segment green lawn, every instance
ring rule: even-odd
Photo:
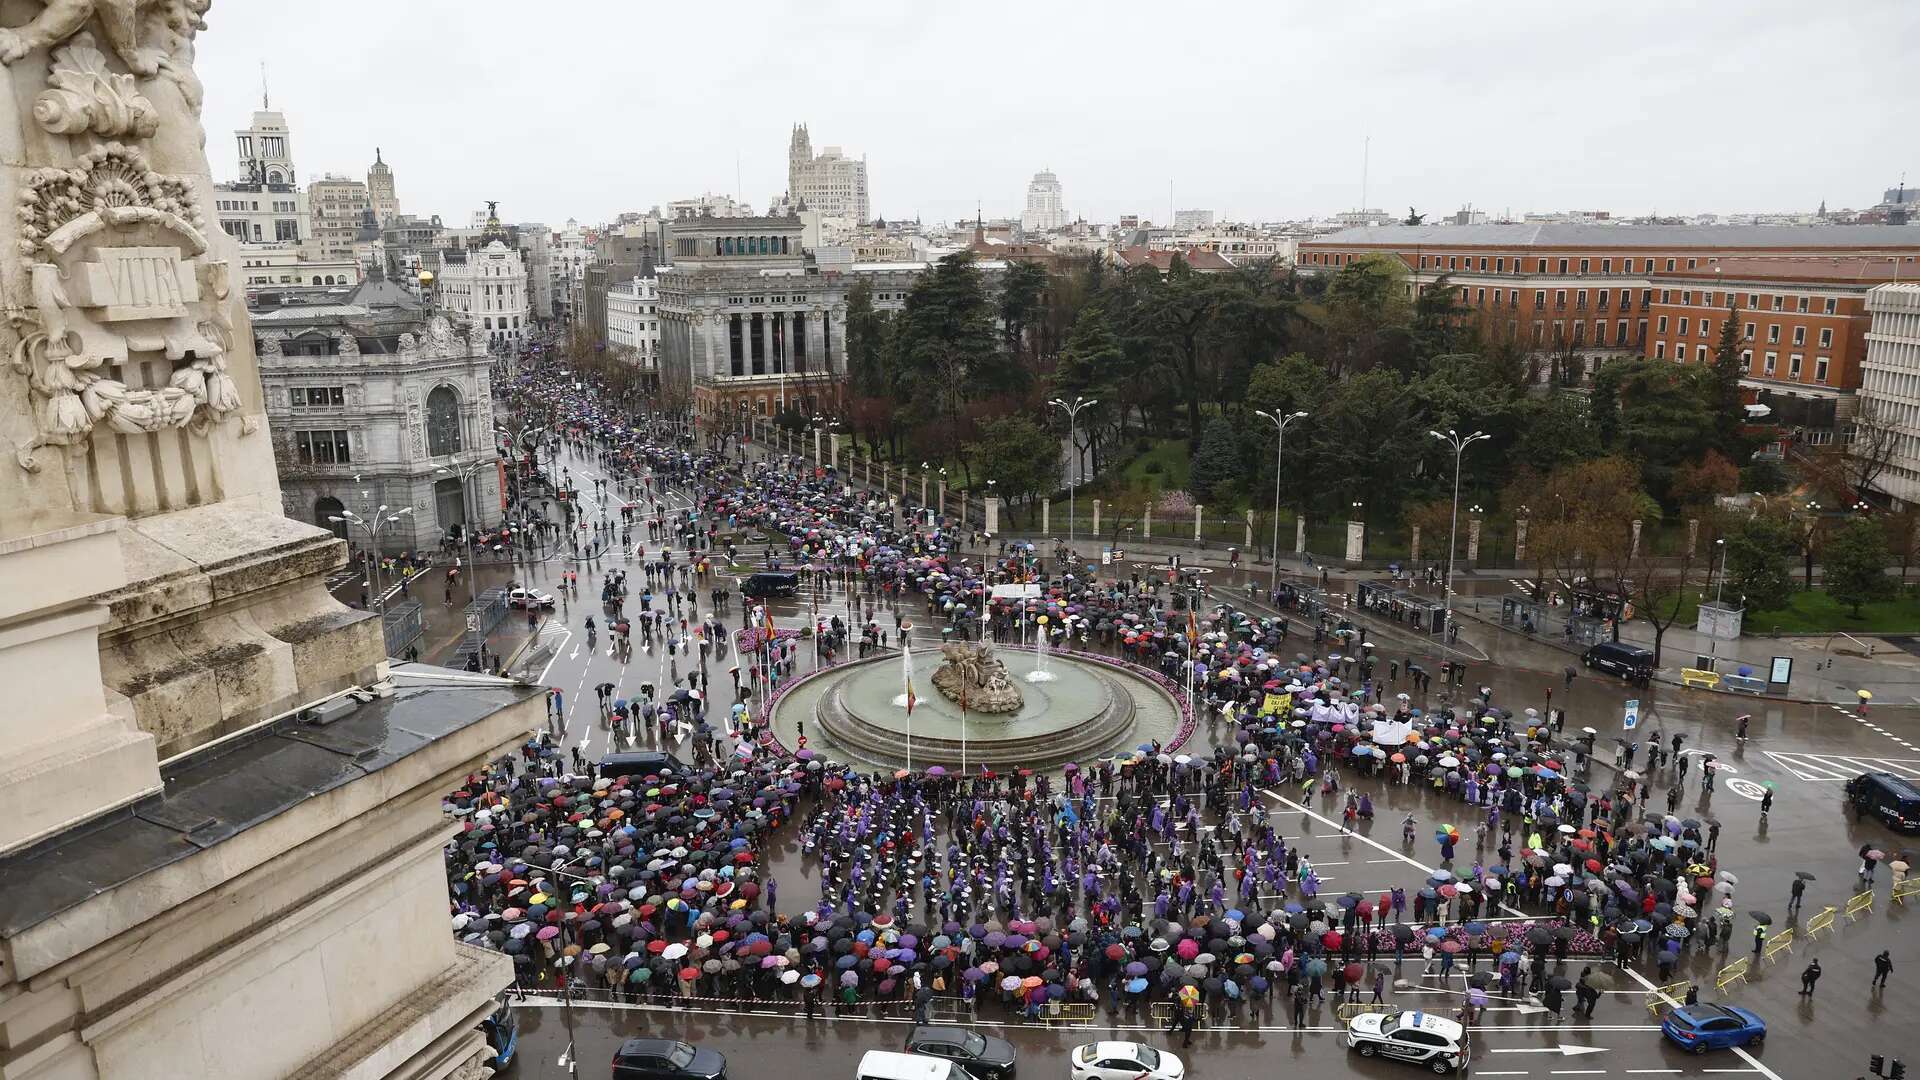
[[[1187,489],[1189,483],[1191,463],[1186,441],[1182,439],[1163,439],[1154,441],[1147,451],[1135,457],[1120,473],[1121,482],[1130,490],[1161,491]]]
[[[1879,633],[1920,633],[1920,599],[1910,593],[1888,600],[1862,605],[1862,616],[1855,619],[1847,606],[1837,602],[1823,590],[1795,591],[1792,603],[1785,611],[1749,611],[1745,617],[1744,630],[1751,635],[1770,633],[1776,628],[1783,633],[1815,633],[1840,631]]]

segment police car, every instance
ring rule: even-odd
[[[1357,1016],[1348,1022],[1346,1045],[1364,1057],[1380,1056],[1424,1066],[1439,1074],[1465,1070],[1471,1057],[1466,1029],[1458,1022],[1420,1010],[1397,1013],[1370,1013]]]

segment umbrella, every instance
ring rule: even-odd
[[[1754,910],[1749,912],[1750,917],[1752,917],[1756,923],[1762,926],[1766,926],[1771,925],[1774,921],[1773,916],[1767,912]]]
[[[1817,879],[1814,874],[1804,871],[1797,871],[1795,877],[1801,880],[1812,881]]]

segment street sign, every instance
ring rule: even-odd
[[[1631,731],[1637,727],[1639,720],[1639,709],[1640,703],[1638,699],[1628,699],[1624,705],[1624,729]]]

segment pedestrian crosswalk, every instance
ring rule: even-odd
[[[1846,781],[1865,772],[1887,772],[1911,780],[1920,780],[1920,758],[1892,758],[1864,756],[1766,751],[1767,756],[1800,780],[1812,782]]]

